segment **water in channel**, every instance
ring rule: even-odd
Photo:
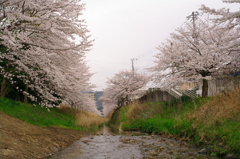
[[[68,147],[52,157],[50,159],[217,159],[218,157],[211,156],[198,153],[199,149],[191,147],[184,141],[179,141],[162,137],[157,135],[152,136],[148,135],[139,135],[127,134],[121,135],[112,133],[108,127],[104,126],[96,135],[92,135],[88,137],[84,137],[74,143]]]

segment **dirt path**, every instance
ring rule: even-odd
[[[27,159],[44,158],[49,156],[53,154],[77,140],[83,136],[88,135],[79,131],[66,129],[62,128],[44,128],[32,125],[25,122],[12,117],[0,112],[0,159]]]

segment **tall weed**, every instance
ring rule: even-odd
[[[78,111],[80,112],[76,113],[75,118],[76,116],[76,125],[84,126],[85,127],[96,126],[100,126],[105,123],[107,123],[109,119],[108,118],[104,118],[96,114],[90,112]]]

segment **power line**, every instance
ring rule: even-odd
[[[157,48],[162,42],[162,41],[154,45],[154,47],[152,47],[149,49],[145,51],[141,54],[137,56],[133,57],[138,59],[141,58],[142,58],[156,52],[153,51],[158,49]],[[188,20],[188,19],[184,21],[180,26],[181,28]],[[199,14],[200,16],[199,12],[197,13],[194,14]],[[164,41],[166,39],[165,37]],[[149,53],[150,52],[152,53]]]

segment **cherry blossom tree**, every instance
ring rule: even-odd
[[[79,92],[85,90],[90,90],[92,86],[89,81],[92,75],[85,61],[85,54],[91,46],[88,33],[84,20],[79,19],[85,6],[78,0],[60,0],[56,1],[52,0],[4,0],[0,2],[0,46],[7,49],[1,52],[0,59],[2,63],[0,73],[3,78],[1,86],[2,93],[5,90],[4,81],[8,81],[17,90],[27,96],[30,100],[46,106],[52,106],[59,103],[63,100],[72,106],[88,109],[88,105],[84,96]],[[19,81],[23,83],[24,87],[19,85]],[[86,105],[82,105],[84,102]]]
[[[202,5],[200,9],[201,11],[210,15],[212,15],[211,21],[213,21],[213,23],[219,27],[226,28],[234,30],[240,30],[240,24],[239,26],[240,20],[240,10],[233,12],[232,12],[228,9],[224,8],[218,9],[212,9],[204,5]],[[232,43],[228,43],[230,44],[225,47],[230,47],[228,48],[232,51],[239,52],[240,50],[239,41],[237,41],[237,40]],[[239,1],[226,1],[229,3],[240,3]]]
[[[114,103],[104,102],[103,103],[103,113],[104,117],[108,117],[108,116],[111,112],[112,111],[116,109],[117,107]]]
[[[119,73],[115,74],[113,78],[109,79],[107,82],[107,87],[104,91],[103,95],[101,98],[102,102],[103,100],[103,105],[104,109],[103,110],[105,115],[106,115],[112,110],[123,105],[127,105],[130,101],[142,96],[146,92],[141,88],[145,87],[148,82],[150,78],[149,76],[145,74],[139,73],[136,71],[120,71]]]
[[[214,78],[218,74],[230,73],[236,71],[238,71],[240,62],[240,54],[233,51],[237,46],[231,44],[235,43],[239,43],[239,30],[231,29],[224,27],[216,25],[208,19],[198,19],[194,25],[190,22],[179,28],[163,43],[159,47],[159,52],[156,56],[155,65],[152,69],[154,76],[155,82],[160,82],[163,87],[173,87],[180,84],[187,83],[198,83],[201,79],[203,83],[202,92],[202,97],[206,97],[208,90],[208,84],[207,80]]]

